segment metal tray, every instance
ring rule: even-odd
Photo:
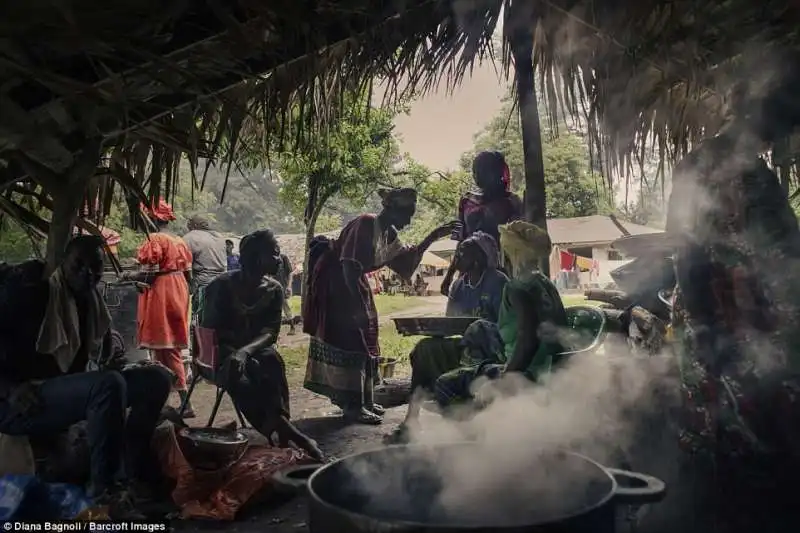
[[[415,336],[446,337],[462,335],[470,324],[477,319],[474,317],[447,317],[436,316],[432,317],[406,317],[393,319],[398,333],[405,336]]]

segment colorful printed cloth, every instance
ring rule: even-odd
[[[367,214],[356,218],[345,226],[336,240],[318,237],[312,241],[309,254],[309,273],[307,295],[303,303],[303,328],[311,337],[305,387],[314,392],[328,396],[341,406],[347,405],[338,402],[347,400],[361,406],[362,390],[365,379],[372,382],[376,373],[375,364],[380,352],[378,340],[378,317],[371,289],[366,275],[385,266],[389,267],[404,279],[409,279],[419,264],[422,255],[416,247],[403,246],[393,228],[381,228],[376,215]],[[353,295],[345,282],[343,264],[347,261],[362,272],[358,283],[358,294]],[[356,387],[360,379],[362,386]]]
[[[91,506],[91,501],[80,487],[64,484],[46,483],[31,475],[25,476],[8,475],[0,477],[0,521],[45,520],[69,520],[74,519]]]

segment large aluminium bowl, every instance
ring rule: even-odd
[[[477,319],[473,317],[458,317],[430,316],[428,317],[410,317],[394,318],[393,320],[399,334],[407,336],[415,336],[446,337],[463,335],[469,325]]]
[[[664,482],[650,476],[608,468],[584,456],[570,452],[530,453],[513,452],[518,462],[504,468],[504,475],[492,480],[494,468],[504,458],[502,449],[488,454],[471,443],[432,446],[393,446],[349,456],[323,466],[308,479],[309,505],[309,528],[311,533],[333,533],[418,532],[610,533],[614,531],[617,504],[636,505],[660,501],[666,493]],[[458,471],[465,475],[446,474]]]

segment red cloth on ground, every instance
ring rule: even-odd
[[[193,468],[184,455],[177,440],[175,426],[171,425],[159,427],[154,437],[154,445],[160,460],[163,473],[177,483],[172,493],[173,502],[181,509],[182,518],[200,518],[220,520],[234,520],[238,511],[252,498],[268,488],[274,475],[281,470],[300,464],[314,463],[304,452],[294,449],[273,447],[261,445],[250,445],[242,457],[235,463],[229,467],[214,471],[206,471]]]
[[[178,237],[162,233],[154,233],[143,243],[138,252],[137,259],[143,270],[160,273],[139,297],[138,308],[138,341],[141,348],[155,349],[186,348],[188,344],[189,318],[189,289],[183,273],[191,268],[192,256],[186,244]]]

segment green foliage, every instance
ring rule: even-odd
[[[316,222],[315,230],[319,233],[324,233],[336,230],[342,227],[342,219],[341,215],[334,213],[321,213]]]
[[[354,96],[346,114],[331,129],[322,143],[313,148],[300,153],[278,153],[278,173],[280,177],[280,198],[297,219],[304,220],[310,197],[315,211],[307,214],[313,218],[321,213],[330,199],[338,198],[363,205],[379,184],[388,182],[392,165],[398,154],[397,144],[392,135],[393,112],[387,109],[369,108],[365,95]]]
[[[24,261],[33,258],[37,256],[32,242],[28,235],[18,223],[9,217],[3,217],[0,221],[0,232],[2,236],[0,239],[0,262],[5,262],[14,263]]]
[[[253,171],[245,173],[232,173],[229,179],[222,203],[218,200],[222,197],[225,174],[223,169],[211,168],[207,175],[206,189],[215,196],[210,209],[216,219],[217,226],[220,231],[243,235],[259,229],[268,228],[277,233],[296,233],[298,221],[279,199],[279,185],[274,175],[268,171]]]
[[[566,126],[561,126],[557,136],[548,127],[543,127],[543,154],[547,203],[547,216],[553,218],[585,216],[595,214],[603,210],[603,198],[606,194],[601,176],[591,173],[587,146],[583,137],[570,131]],[[470,172],[472,160],[477,152],[485,150],[495,150],[503,152],[511,172],[513,190],[522,196],[524,188],[524,159],[522,137],[519,121],[510,101],[506,100],[504,106],[476,137],[473,149],[462,155],[461,166],[465,172]]]
[[[117,249],[119,259],[129,259],[135,257],[137,250],[144,238],[144,235],[132,229],[129,223],[129,215],[127,207],[121,199],[115,199],[110,211],[104,223],[105,226],[116,231],[120,234],[120,242]]]
[[[638,224],[658,228],[664,228],[666,223],[667,200],[663,196],[660,185],[652,188],[643,183],[636,201],[619,207],[618,212],[619,216],[625,220]]]
[[[393,183],[398,186],[414,186],[418,191],[420,200],[416,216],[409,227],[402,232],[403,241],[410,243],[417,242],[437,226],[455,218],[459,199],[472,187],[471,164],[476,153],[483,150],[497,150],[503,152],[511,170],[513,190],[522,196],[524,188],[524,162],[521,132],[516,114],[508,99],[500,112],[490,121],[476,137],[474,147],[462,155],[460,170],[446,174],[436,173],[414,161],[406,154],[404,167]],[[552,136],[546,128],[543,149],[548,210],[548,217],[572,217],[615,212],[613,200],[603,185],[601,177],[591,172],[587,147],[583,138],[563,127],[559,136]]]
[[[411,225],[400,234],[403,241],[412,244],[418,242],[439,225],[452,220],[456,218],[459,199],[472,185],[471,177],[463,171],[458,171],[446,174],[434,172],[413,160],[407,153],[404,159],[404,168],[396,174],[393,185],[414,187],[418,192],[419,201],[416,215],[412,221]]]

